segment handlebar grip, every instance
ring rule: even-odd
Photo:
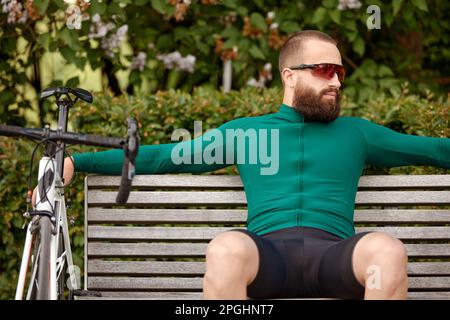
[[[116,204],[125,204],[128,200],[129,195],[131,188],[132,181],[135,173],[135,159],[137,155],[139,146],[138,126],[136,120],[131,117],[127,119],[128,131],[127,144],[125,150],[125,157],[122,169],[122,173],[121,182],[118,193],[116,199]]]
[[[116,198],[116,203],[119,204],[125,204],[128,200],[132,182],[132,177],[130,180],[129,175],[129,168],[130,162],[128,158],[129,157],[125,157],[122,168],[122,174],[119,191]]]

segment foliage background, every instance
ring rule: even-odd
[[[142,144],[168,143],[173,129],[185,128],[193,132],[193,120],[203,120],[203,131],[235,118],[276,112],[281,100],[280,80],[277,68],[279,46],[290,33],[305,29],[319,29],[338,39],[348,77],[345,83],[342,115],[362,117],[404,133],[437,137],[450,137],[450,103],[448,96],[450,85],[449,43],[450,23],[446,15],[450,10],[450,2],[419,0],[366,1],[320,0],[303,1],[243,0],[135,0],[90,1],[90,6],[82,0],[74,0],[84,16],[79,29],[69,29],[67,23],[74,17],[63,0],[1,0],[0,21],[0,123],[40,127],[47,123],[55,124],[56,107],[52,102],[39,100],[38,95],[46,86],[77,86],[96,92],[93,105],[79,104],[70,111],[70,131],[117,136],[125,136],[124,120],[129,113],[134,114],[140,121]],[[0,137],[0,299],[13,299],[25,233],[22,227],[25,221],[21,215],[26,209],[25,198],[32,142]],[[79,175],[66,191],[73,204],[67,215],[74,217],[75,224],[70,226],[75,264],[83,268],[83,176]],[[387,169],[367,166],[365,174],[448,174],[449,170],[425,166],[412,166]],[[195,65],[192,73],[178,63],[170,67],[160,57],[176,51],[183,57],[195,56]],[[366,10],[370,3],[381,8],[381,29],[368,30],[366,23],[369,15]],[[233,74],[232,91],[226,94],[221,92],[223,67],[226,60],[232,61]],[[4,3],[22,4],[21,11],[28,15],[11,17]],[[95,37],[96,13],[105,25],[111,23],[102,37]],[[246,83],[253,78],[260,81],[265,88],[252,88]],[[339,9],[340,4],[361,3],[360,7]],[[76,152],[96,149],[73,146],[67,151]],[[235,173],[232,167],[219,173]],[[264,68],[269,62],[273,68],[269,71]]]
[[[446,15],[450,10],[450,1],[394,0],[389,1],[315,0],[304,1],[272,0],[135,0],[101,0],[97,1],[77,0],[24,0],[2,0],[2,3],[23,3],[22,8],[27,14],[25,21],[20,23],[18,14],[13,20],[5,8],[0,12],[0,121],[21,124],[30,121],[39,126],[55,119],[53,105],[35,99],[44,87],[60,85],[76,86],[117,96],[138,92],[149,93],[172,88],[192,93],[194,87],[203,86],[219,89],[222,85],[223,61],[232,60],[233,75],[232,88],[238,90],[246,86],[249,80],[265,77],[265,87],[280,87],[277,65],[279,48],[289,34],[303,29],[317,29],[328,33],[338,41],[348,75],[344,91],[357,104],[364,104],[380,92],[399,91],[401,82],[408,81],[412,92],[424,94],[427,88],[438,94],[446,96],[450,87],[449,43],[450,23]],[[194,72],[190,72],[181,66],[167,66],[160,57],[177,51],[185,58],[190,55],[196,58]],[[381,29],[368,29],[367,22],[371,15],[367,10],[370,4],[380,7]],[[74,21],[74,15],[67,2],[75,3],[80,12],[79,29],[69,29]],[[268,73],[264,68],[268,62],[273,69]],[[98,14],[100,22],[94,17]]]

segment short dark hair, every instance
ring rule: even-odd
[[[279,57],[279,68],[280,76],[283,83],[282,70],[287,67],[291,64],[298,64],[298,58],[296,62],[292,61],[292,57],[297,57],[301,54],[305,41],[311,39],[315,39],[325,41],[337,45],[337,42],[333,38],[326,34],[322,32],[315,30],[303,30],[305,31],[300,31],[293,34],[287,39],[283,45],[280,50]]]

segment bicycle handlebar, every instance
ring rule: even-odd
[[[119,192],[116,199],[116,204],[125,204],[128,199],[132,181],[135,173],[135,159],[138,152],[139,142],[138,129],[136,120],[132,118],[127,118],[128,132],[128,136],[126,139],[122,138],[109,137],[87,134],[81,134],[70,132],[63,132],[56,130],[52,130],[48,128],[41,129],[29,128],[23,128],[18,126],[4,125],[0,125],[0,135],[9,136],[24,137],[32,139],[41,140],[59,141],[71,144],[78,144],[113,148],[124,149],[125,153],[125,158],[122,170],[121,184],[119,188]]]

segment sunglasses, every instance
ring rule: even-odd
[[[345,75],[345,68],[341,65],[329,63],[322,63],[318,64],[302,64],[290,67],[287,68],[294,70],[312,69],[312,75],[329,80],[333,78],[336,73],[338,76],[338,78],[341,83],[344,81]]]

